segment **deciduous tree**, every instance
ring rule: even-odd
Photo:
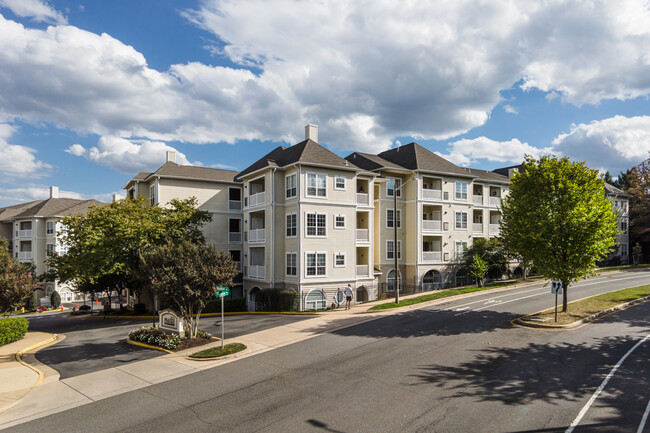
[[[8,251],[8,242],[3,239],[0,243],[0,311],[7,313],[24,305],[30,297],[34,297],[34,290],[36,286],[36,281],[34,275],[34,266],[28,263],[17,263],[11,256]]]

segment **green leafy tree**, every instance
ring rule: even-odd
[[[632,249],[633,264],[635,266],[639,265],[642,255],[642,249],[641,245],[637,242]]]
[[[612,208],[612,204],[605,196],[603,181],[596,170],[589,169],[585,163],[573,163],[567,158],[545,156],[537,160],[527,156],[524,169],[513,176],[509,195],[502,202],[501,235],[512,251],[533,261],[537,270],[545,277],[563,282],[563,311],[567,311],[567,295],[570,285],[591,274],[595,266],[595,262],[607,256],[614,244],[618,233],[617,217]]]
[[[621,171],[618,176],[617,179],[611,184],[618,188],[624,190],[626,190],[630,188],[630,184],[632,172],[632,169],[627,169],[625,172]]]
[[[488,263],[482,259],[480,255],[474,255],[473,259],[469,267],[469,274],[475,278],[477,287],[481,287],[483,284],[483,280],[488,271]]]
[[[642,250],[647,251],[650,249],[650,158],[631,169],[629,179],[629,186],[625,191],[629,197],[629,232],[631,241],[640,244]]]
[[[38,305],[38,303],[36,299],[36,297],[32,292],[31,296],[28,296],[24,304],[25,311],[30,312],[30,311],[34,311]]]
[[[60,307],[61,305],[61,298],[58,292],[54,290],[50,296],[51,307],[55,309]]]
[[[461,266],[469,271],[474,262],[474,258],[478,256],[487,263],[486,277],[493,279],[500,279],[508,270],[508,257],[505,249],[499,239],[495,238],[488,239],[482,238],[475,238],[471,246],[466,251],[463,257],[463,262]]]
[[[7,313],[23,306],[30,296],[34,297],[34,290],[36,286],[36,281],[34,277],[34,266],[28,263],[17,263],[11,256],[8,251],[8,243],[5,239],[0,242],[0,311]]]
[[[612,176],[609,171],[608,172],[607,170],[603,176],[604,183],[605,182],[613,185],[614,184],[614,180]]]
[[[178,307],[190,331],[190,338],[194,338],[198,330],[198,325],[201,312],[208,302],[215,298],[215,286],[231,286],[233,277],[238,273],[229,253],[217,250],[214,245],[197,243],[184,239],[176,242],[170,241],[163,245],[154,246],[143,251],[140,257],[141,263],[141,274],[146,280],[153,291],[160,296],[174,302]]]

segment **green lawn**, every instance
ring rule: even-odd
[[[650,264],[640,264],[636,266],[632,265],[625,265],[609,267],[602,268],[598,268],[596,272],[609,272],[623,270],[635,269],[644,268],[650,267]]]
[[[197,352],[188,356],[192,358],[216,358],[235,353],[246,349],[246,345],[239,343],[232,343],[225,345],[222,349],[220,346],[212,348]]]

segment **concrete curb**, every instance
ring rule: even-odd
[[[554,330],[560,331],[577,329],[600,318],[635,305],[650,301],[650,295],[621,304],[615,306],[588,316],[584,318],[569,324],[561,325],[548,324],[537,322],[526,321],[525,318],[533,316],[543,311],[547,311],[548,309],[543,310],[518,318],[512,320],[511,323],[516,326],[535,329]]]
[[[225,312],[224,316],[243,315],[297,315],[316,316],[320,313],[310,312]],[[131,316],[109,315],[107,319],[140,320],[152,320],[154,316]],[[69,315],[66,317],[84,317],[97,319],[105,317],[100,314],[95,315],[87,314],[82,315],[77,315],[73,316]],[[220,313],[202,313],[200,317],[210,317],[219,316],[222,314]],[[156,314],[156,320],[158,317]]]
[[[34,371],[38,374],[39,378],[36,383],[31,387],[36,387],[41,385],[45,379],[44,373],[39,369],[29,364],[22,359],[22,356],[26,353],[40,348],[57,340],[58,339],[57,334],[50,334],[51,336],[48,340],[35,344],[24,349],[16,353],[15,356],[16,361]]]
[[[150,345],[145,343],[139,342],[132,340],[127,337],[126,340],[127,343],[132,345],[146,348],[165,352],[170,354],[174,354],[177,353],[166,349],[159,346]]]
[[[210,361],[215,362],[228,359],[236,358],[240,355],[244,355],[251,350],[247,345],[243,345],[247,347],[245,349],[235,353],[221,356],[220,357],[202,358],[193,358],[189,355],[185,355],[186,360],[201,362],[208,362]],[[209,348],[202,350],[207,350],[211,348]],[[201,350],[197,351],[200,352]],[[231,344],[233,343],[228,343]],[[242,344],[244,343],[239,343]]]

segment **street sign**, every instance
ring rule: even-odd
[[[216,297],[218,298],[222,298],[229,295],[229,289],[228,287],[220,286],[216,286],[215,291],[216,289]]]
[[[229,295],[229,292],[227,291],[223,292],[217,292],[216,295],[217,298],[221,298],[225,297]]]
[[[552,281],[551,289],[551,293],[554,294],[562,294],[562,288],[563,290],[562,282],[560,281]]]

